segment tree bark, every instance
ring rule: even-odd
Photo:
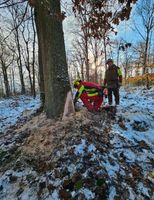
[[[64,42],[64,38],[62,26],[62,21],[60,7],[60,0],[50,0],[49,2],[43,1],[37,1],[35,6],[36,16],[36,24],[38,34],[38,38],[40,46],[40,50],[43,67],[44,82],[45,90],[45,107],[46,113],[48,118],[54,118],[58,117],[63,114],[65,102],[67,94],[70,89],[68,74],[68,70],[66,60],[66,56]]]

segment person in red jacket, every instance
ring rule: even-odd
[[[99,111],[100,108],[103,101],[104,92],[105,92],[104,88],[100,85],[92,82],[86,82],[79,80],[75,80],[73,83],[74,86],[77,90],[74,100],[74,105],[80,97],[80,99],[81,99],[86,108],[90,111]]]

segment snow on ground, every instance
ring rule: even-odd
[[[40,107],[40,101],[38,95],[34,100],[34,98],[30,96],[26,96],[22,95],[23,96],[10,97],[12,98],[4,99],[0,99],[0,133],[5,131],[9,129],[8,128],[14,125],[20,120],[24,117],[30,116],[32,114]]]
[[[121,105],[118,109],[118,114],[116,115],[120,118],[121,117],[124,122],[127,123],[127,130],[121,132],[122,135],[128,139],[133,141],[135,144],[135,141],[140,141],[144,140],[153,150],[154,148],[154,87],[149,90],[148,91],[144,89],[141,90],[137,89],[133,91],[123,91],[122,94]],[[115,124],[115,128],[117,131],[117,128]]]
[[[26,133],[30,131],[28,139],[21,145],[20,151],[23,153],[15,161],[12,168],[2,171],[2,167],[0,173],[0,200],[10,199],[33,200],[37,199],[54,200],[68,199],[77,200],[81,199],[88,200],[101,200],[105,199],[110,200],[122,199],[131,200],[154,200],[154,87],[149,90],[142,88],[133,88],[121,89],[121,103],[117,109],[117,113],[115,117],[109,113],[102,113],[94,114],[84,110],[74,117],[69,117],[67,122],[59,122],[43,121],[38,115],[37,120],[28,123],[25,129]],[[6,161],[9,155],[3,156],[4,152],[0,152],[6,169]],[[39,123],[38,127],[34,126],[36,122]],[[5,145],[1,145],[2,150]]]

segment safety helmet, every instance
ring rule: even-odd
[[[74,86],[78,86],[80,84],[81,80],[79,79],[75,80],[74,79],[73,84]]]
[[[106,61],[106,65],[107,64],[110,62],[114,63],[112,62],[114,61],[110,58]]]

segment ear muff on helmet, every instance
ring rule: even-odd
[[[74,80],[73,83],[74,86],[78,86],[80,84],[81,80]]]

